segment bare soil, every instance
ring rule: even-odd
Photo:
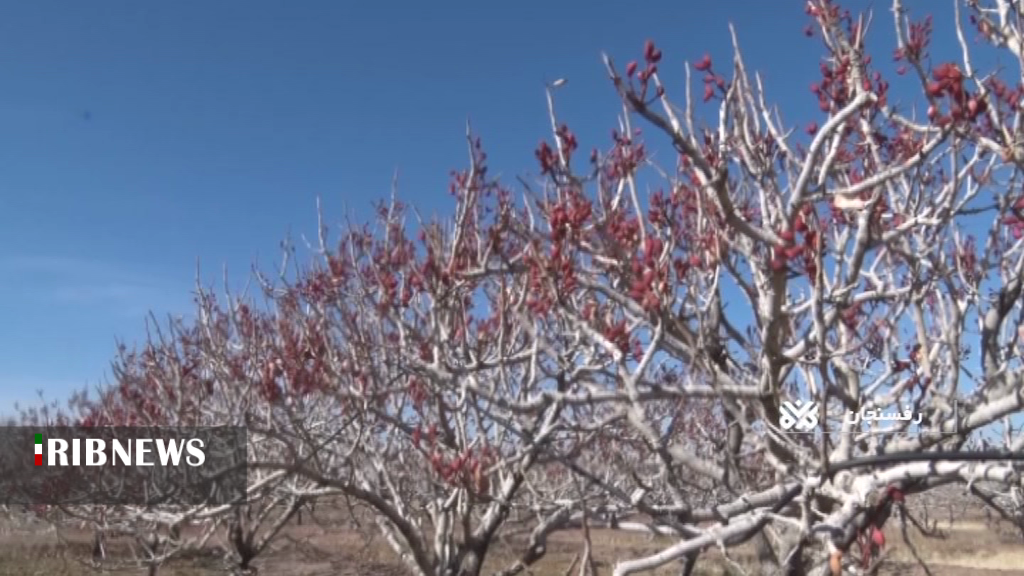
[[[998,531],[987,526],[981,518],[962,518],[953,523],[940,523],[942,538],[926,538],[908,527],[909,543],[905,542],[897,525],[888,530],[887,560],[880,573],[886,576],[1024,576],[1024,540],[1005,531]],[[402,576],[407,573],[380,537],[371,537],[356,529],[311,525],[290,525],[285,534],[257,564],[260,576]],[[90,539],[85,532],[62,532],[62,539],[52,532],[32,532],[0,526],[0,576],[83,576],[87,574],[147,574],[143,568],[127,567],[117,570],[110,564],[98,570],[85,564],[91,555]],[[663,548],[672,539],[593,529],[592,537],[599,575],[610,574],[612,566],[618,559],[637,556]],[[582,538],[579,532],[562,532],[552,536],[546,557],[525,574],[536,576],[564,576],[582,551]],[[207,553],[178,560],[162,568],[159,576],[222,576],[226,574],[224,565],[217,555]],[[702,576],[723,576],[740,573],[729,565],[751,566],[755,562],[752,550],[742,547],[734,551],[729,563],[717,551],[710,553],[697,572]],[[498,544],[485,567],[495,569],[506,566],[514,557],[510,544]],[[124,557],[126,550],[113,543],[107,547],[111,557]],[[678,574],[678,567],[668,567],[655,573],[659,575]],[[928,571],[916,561],[915,556],[927,563]]]

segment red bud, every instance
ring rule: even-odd
[[[871,538],[874,543],[880,548],[885,546],[886,541],[883,531],[876,527],[873,527],[871,533]]]
[[[652,40],[647,40],[645,43],[644,56],[646,61],[652,64],[658,62],[661,58],[661,51],[656,48]]]
[[[783,251],[787,259],[792,259],[797,257],[801,255],[806,247],[803,246],[790,246]]]

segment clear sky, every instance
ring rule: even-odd
[[[397,169],[401,196],[428,214],[448,211],[448,171],[466,166],[465,123],[469,117],[488,150],[493,170],[508,178],[537,171],[532,153],[540,138],[549,138],[543,91],[545,81],[569,78],[557,101],[561,113],[579,135],[582,150],[607,147],[620,107],[599,61],[606,49],[621,65],[641,55],[644,39],[653,38],[666,53],[661,69],[670,86],[681,83],[684,60],[696,61],[707,51],[721,62],[730,58],[727,22],[736,24],[749,66],[762,71],[772,100],[779,101],[790,119],[806,122],[818,112],[807,85],[818,78],[819,42],[802,36],[807,21],[801,1],[646,2],[388,2],[204,0],[90,2],[33,0],[0,5],[0,374],[0,411],[43,390],[52,398],[105,379],[118,337],[131,343],[144,337],[144,314],[151,309],[159,315],[189,313],[198,258],[205,283],[218,280],[226,264],[236,288],[256,261],[266,270],[277,261],[279,241],[289,233],[314,233],[316,196],[323,198],[328,223],[338,223],[347,209],[365,216],[372,201],[387,195]],[[886,2],[876,3],[877,59],[891,55],[892,22]],[[939,51],[949,51],[951,1],[934,4]]]

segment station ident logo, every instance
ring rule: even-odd
[[[798,401],[795,403],[788,401],[784,401],[780,408],[780,412],[779,425],[783,431],[798,433],[809,433],[819,426],[819,419],[817,411],[818,407],[817,402],[811,401]]]

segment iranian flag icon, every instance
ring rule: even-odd
[[[35,466],[43,466],[43,439],[41,433],[37,433],[35,436]]]

